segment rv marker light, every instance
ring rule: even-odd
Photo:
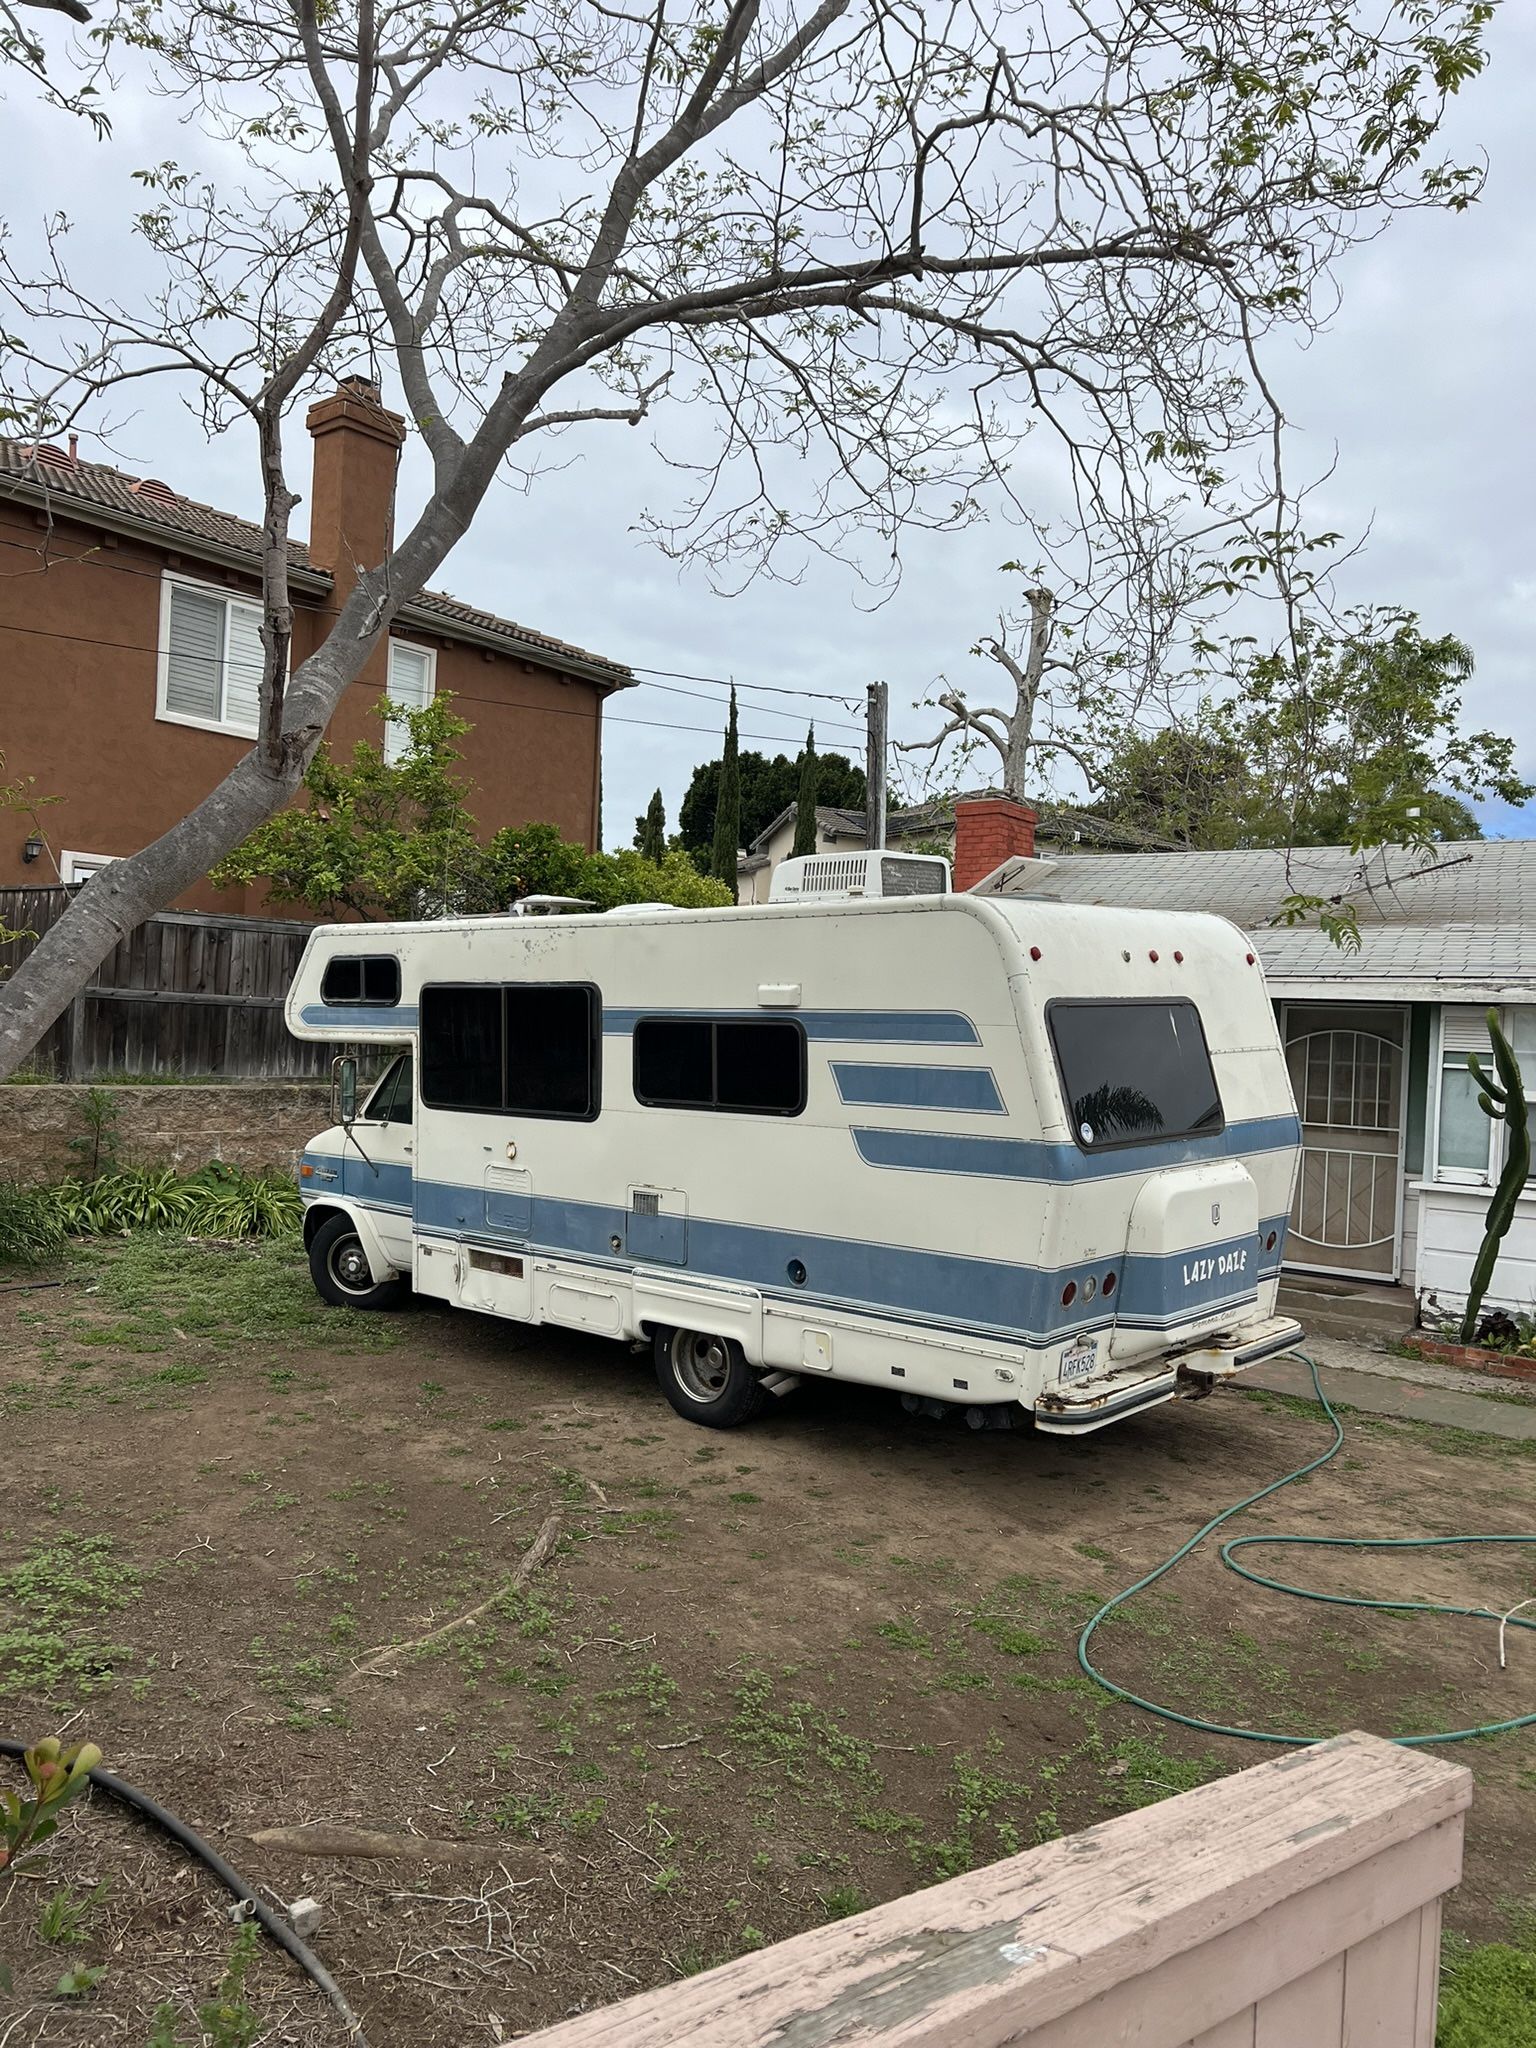
[[[1076,1282],[1068,1281],[1062,1290],[1061,1301],[1063,1307],[1070,1307],[1075,1299],[1077,1291]]]
[[[1030,951],[1030,957],[1032,961],[1038,962],[1041,958],[1041,949],[1037,946],[1031,946]]]
[[[1159,959],[1159,953],[1154,949],[1149,951],[1148,958],[1153,963],[1157,963]]]

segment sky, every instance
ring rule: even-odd
[[[1368,540],[1340,575],[1343,600],[1404,605],[1420,613],[1427,634],[1452,632],[1472,645],[1478,666],[1464,697],[1467,724],[1512,733],[1526,777],[1536,782],[1536,410],[1531,365],[1536,355],[1536,7],[1506,5],[1491,26],[1491,67],[1456,103],[1445,131],[1447,154],[1487,156],[1487,190],[1466,214],[1405,214],[1339,265],[1339,309],[1305,349],[1271,342],[1266,366],[1294,427],[1293,465],[1329,477],[1310,520]],[[461,598],[634,666],[643,683],[614,700],[605,727],[604,844],[626,845],[653,788],[661,786],[671,824],[694,764],[718,753],[725,692],[718,678],[742,683],[742,744],[795,754],[814,715],[819,748],[863,754],[858,722],[868,682],[889,683],[893,736],[922,738],[932,719],[912,707],[938,676],[980,682],[980,666],[967,651],[1017,589],[1000,570],[1019,537],[1000,517],[956,534],[910,534],[900,589],[880,606],[846,566],[813,558],[794,587],[762,580],[727,598],[647,545],[638,529],[645,511],[676,503],[676,484],[644,429],[605,425],[564,436],[531,492],[499,484],[435,581]],[[77,218],[80,258],[102,266],[126,293],[138,283],[121,225],[134,200],[114,172],[179,153],[162,105],[119,95],[111,144],[97,145],[13,88],[0,116],[9,133],[3,215],[18,226],[64,203]],[[253,517],[259,504],[250,445],[233,436],[207,443],[199,421],[164,385],[145,385],[108,458],[162,477],[187,495]],[[1521,814],[1496,801],[1482,808],[1489,833],[1536,836],[1536,805]]]

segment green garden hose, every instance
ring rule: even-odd
[[[1209,1535],[1237,1515],[1330,1462],[1344,1443],[1344,1427],[1322,1389],[1317,1364],[1303,1353],[1294,1353],[1311,1371],[1315,1396],[1335,1431],[1333,1443],[1319,1455],[1229,1507],[1210,1520],[1153,1570],[1103,1604],[1087,1623],[1078,1640],[1077,1655],[1082,1671],[1113,1696],[1167,1721],[1204,1733],[1287,1747],[1307,1746],[1329,1739],[1325,1734],[1283,1733],[1229,1725],[1186,1714],[1135,1693],[1106,1676],[1089,1658],[1089,1644],[1096,1630],[1114,1612],[1169,1573]],[[1524,1534],[1405,1538],[1341,1538],[1266,1534],[1229,1539],[1219,1550],[1223,1564],[1249,1582],[1308,1601],[1351,1608],[1478,1617],[1512,1628],[1536,1630],[1536,1620],[1486,1609],[1419,1600],[1377,1600],[1316,1591],[1263,1574],[1237,1561],[1234,1553],[1258,1545],[1358,1551],[1419,1551],[1475,1546],[1512,1545],[1536,1548],[1536,1535]],[[1536,1725],[1536,1711],[1511,1718],[1458,1729],[1390,1738],[1404,1747],[1452,1743]]]

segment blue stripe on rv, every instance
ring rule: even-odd
[[[403,1033],[416,1031],[419,1021],[418,1007],[412,1003],[386,1007],[310,1004],[301,1008],[300,1017],[304,1025],[316,1028],[329,1027],[338,1038],[345,1038],[358,1030],[398,1030]]]
[[[1259,1276],[1259,1243],[1246,1236],[1202,1248],[1197,1258],[1213,1270],[1192,1280],[1184,1272],[1196,1253],[1122,1256],[1048,1269],[913,1247],[833,1237],[692,1216],[688,1220],[688,1272],[749,1285],[803,1307],[809,1302],[920,1321],[929,1326],[1023,1339],[1045,1337],[1118,1319],[1130,1325],[1160,1326],[1248,1301]],[[508,1243],[624,1269],[646,1262],[614,1258],[611,1239],[624,1233],[628,1212],[617,1206],[531,1194],[524,1228],[511,1229],[486,1221],[486,1190],[443,1182],[416,1182],[415,1222],[422,1231]],[[1092,1317],[1061,1303],[1062,1287],[1090,1265],[1116,1269],[1123,1277],[1114,1308]],[[792,1291],[786,1284],[791,1260],[805,1264],[806,1280]],[[1281,1222],[1268,1218],[1260,1227],[1259,1240]],[[1234,1260],[1247,1255],[1238,1287]]]
[[[963,1045],[978,1045],[981,1041],[974,1023],[965,1014],[949,1011],[858,1011],[746,1008],[673,1008],[661,1006],[603,1009],[604,1035],[628,1035],[639,1020],[649,1017],[715,1019],[781,1017],[800,1022],[810,1040],[854,1042]]]
[[[870,1166],[961,1176],[1057,1183],[1102,1179],[1221,1157],[1239,1157],[1296,1147],[1300,1141],[1300,1125],[1292,1115],[1232,1122],[1222,1133],[1089,1153],[1069,1143],[875,1127],[853,1127],[852,1135],[861,1158]]]
[[[984,1067],[852,1063],[832,1060],[831,1070],[841,1102],[853,1105],[945,1110],[983,1114],[1005,1114],[1005,1106],[992,1071]]]

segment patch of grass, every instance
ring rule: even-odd
[[[1146,1807],[1205,1783],[1222,1772],[1219,1761],[1206,1757],[1183,1757],[1171,1755],[1156,1737],[1129,1735],[1113,1746],[1105,1773],[1114,1787],[1106,1803],[1117,1811]]]
[[[749,1671],[735,1692],[736,1710],[729,1733],[754,1766],[801,1790],[814,1786],[817,1771],[832,1773],[868,1791],[878,1791],[884,1782],[868,1744],[850,1735],[840,1724],[840,1717],[804,1700],[777,1701],[772,1680],[762,1671]]]
[[[82,1944],[88,1937],[88,1925],[95,1909],[105,1894],[107,1887],[102,1884],[86,1895],[77,1894],[70,1885],[64,1884],[45,1901],[39,1913],[38,1932],[42,1941],[59,1945]]]
[[[1529,1941],[1475,1945],[1454,1935],[1445,1938],[1442,1950],[1442,1974],[1435,2048],[1536,2048],[1536,1945]]]
[[[0,1574],[0,1697],[29,1693],[60,1700],[83,1697],[111,1683],[116,1665],[132,1657],[128,1647],[99,1640],[92,1624],[101,1616],[124,1608],[141,1595],[140,1574],[117,1558],[110,1538],[61,1531]]]
[[[834,1888],[821,1896],[820,1902],[827,1921],[834,1921],[864,1912],[870,1903],[857,1886],[850,1884]]]
[[[930,1638],[905,1620],[893,1620],[876,1625],[875,1632],[880,1638],[895,1647],[911,1650],[929,1658],[934,1655],[934,1647]]]

